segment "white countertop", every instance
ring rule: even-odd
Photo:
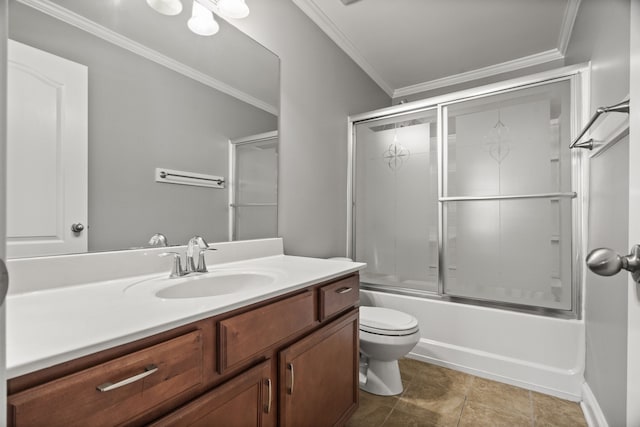
[[[7,297],[7,377],[12,378],[99,351],[149,336],[295,290],[360,270],[365,264],[352,262],[280,255],[276,255],[208,266],[211,272],[222,270],[238,270],[276,272],[276,280],[272,283],[259,288],[215,297],[176,299],[160,299],[150,291],[125,292],[126,288],[137,282],[155,278],[168,277],[169,272],[157,273],[66,287],[60,287],[12,295]]]

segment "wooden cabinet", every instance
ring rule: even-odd
[[[318,427],[344,424],[358,406],[358,278],[356,274],[339,278],[203,320],[13,379],[8,382],[8,425],[12,427],[35,426],[85,426],[138,425],[175,426],[273,427],[277,425],[295,427],[308,425]]]
[[[280,352],[279,359],[280,385],[280,423],[281,427],[331,426],[344,424],[358,407],[358,311],[352,312],[310,335]]]
[[[271,377],[271,360],[267,360],[207,393],[162,419],[152,424],[151,427],[194,427],[198,426],[207,427],[263,427],[275,425],[276,416],[275,396],[275,382]]]
[[[200,331],[195,331],[185,335],[56,380],[9,396],[9,425],[24,426],[61,426],[117,425],[134,418],[157,405],[173,398],[188,390],[201,384],[203,375],[202,368],[202,335]]]
[[[359,300],[359,278],[356,274],[345,278],[319,288],[319,319],[323,321],[337,314],[345,311],[357,304]]]
[[[269,347],[288,339],[313,326],[316,318],[315,314],[314,293],[310,291],[306,291],[298,295],[293,296],[258,309],[239,314],[219,322],[219,365],[218,369],[221,374],[232,368],[236,367],[265,351]]]

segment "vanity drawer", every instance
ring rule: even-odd
[[[319,300],[320,310],[319,308],[320,322],[353,306],[359,302],[359,275],[356,274],[333,283],[323,286],[319,290]]]
[[[144,413],[155,406],[171,399],[203,382],[203,352],[202,333],[198,330],[145,349],[10,396],[8,397],[10,426],[27,426],[119,425]]]
[[[218,371],[222,374],[229,370],[240,366],[245,362],[277,344],[292,337],[315,324],[316,316],[314,293],[310,290],[302,293],[248,312],[234,316],[219,322],[219,344]]]

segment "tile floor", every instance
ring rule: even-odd
[[[399,396],[383,397],[360,391],[360,406],[346,427],[420,427],[445,426],[462,427],[503,426],[507,427],[532,426],[559,427],[587,426],[579,404],[560,399],[433,365],[409,359],[401,359],[400,366],[405,391]]]

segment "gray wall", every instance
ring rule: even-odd
[[[626,426],[627,357],[627,274],[621,274],[608,278],[600,277],[588,272],[586,277],[585,300],[586,344],[586,362],[585,379],[593,392],[610,426]],[[591,113],[599,106],[620,102],[629,92],[630,0],[582,0],[566,56],[566,64],[572,64],[592,60]],[[628,142],[622,142],[592,161],[588,249],[599,247],[610,247],[624,253],[628,252]],[[611,182],[616,182],[615,190],[610,186]]]
[[[289,0],[251,1],[251,13],[249,17],[234,24],[278,55],[281,61],[279,204],[278,232],[284,239],[286,254],[323,257],[344,255],[346,251],[347,197],[347,116],[390,105],[390,99],[365,73]]]
[[[104,250],[143,246],[155,231],[166,234],[171,244],[184,244],[191,235],[200,234],[210,241],[227,241],[228,205],[228,190],[154,183],[155,167],[161,167],[228,177],[228,139],[274,130],[278,127],[276,117],[109,43],[13,1],[10,10],[10,38],[88,66],[89,74],[89,250]]]

